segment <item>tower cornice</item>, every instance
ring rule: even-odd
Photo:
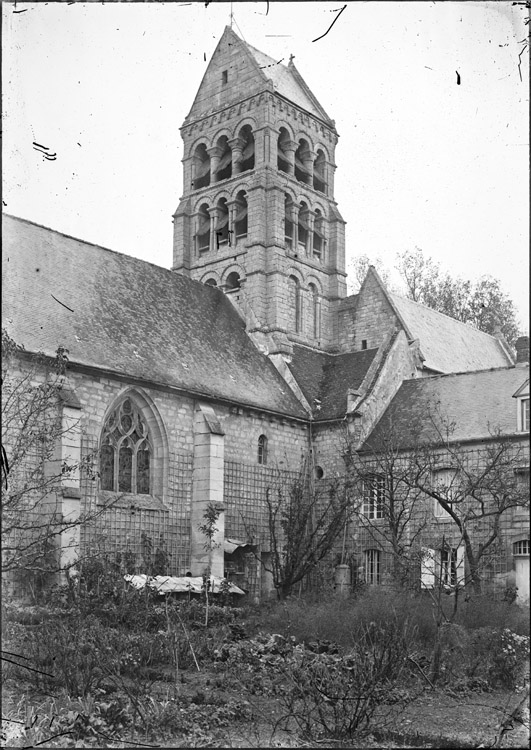
[[[241,118],[241,116],[266,103],[275,104],[276,99],[281,104],[279,111],[285,111],[287,116],[293,120],[299,120],[303,126],[307,126],[312,122],[315,132],[327,133],[329,140],[333,140],[332,135],[338,140],[339,136],[336,129],[329,123],[304,109],[277,92],[271,90],[270,85],[264,85],[263,89],[244,98],[239,98],[226,106],[214,108],[198,117],[189,120],[188,115],[179,129],[184,137],[185,131],[189,128],[188,137],[193,136],[197,127],[201,131],[208,130],[216,125],[220,125],[234,118]]]

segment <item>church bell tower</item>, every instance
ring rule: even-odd
[[[336,307],[346,294],[344,223],[334,199],[334,153],[338,138],[335,127],[298,72],[291,58],[286,67],[241,40],[230,27],[226,27],[208,66],[191,109],[180,130],[184,143],[184,192],[174,217],[174,270],[206,284],[215,285],[237,302],[245,315],[249,332],[266,333],[276,352],[288,354],[294,342],[325,350],[333,349],[337,343]]]

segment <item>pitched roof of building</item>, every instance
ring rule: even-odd
[[[316,421],[343,418],[347,409],[347,390],[356,389],[360,387],[378,350],[374,349],[336,355],[332,355],[321,352],[299,345],[294,345],[292,361],[290,368],[306,399],[313,407],[315,398],[321,402],[319,410],[314,412]]]
[[[513,366],[466,373],[435,376],[404,381],[386,410],[364,443],[362,450],[376,449],[383,440],[391,440],[402,448],[412,447],[416,442],[436,441],[437,435],[436,425],[453,424],[449,440],[456,441],[488,439],[499,431],[505,434],[514,434],[517,429],[517,406],[513,394],[529,377],[529,367]]]
[[[440,372],[463,372],[495,367],[502,367],[512,364],[512,360],[504,350],[498,339],[475,328],[422,305],[388,292],[389,297],[411,337],[420,341],[420,349],[425,358],[424,367]]]
[[[280,95],[333,127],[332,122],[292,62],[287,66],[258,50],[240,38],[231,27],[226,26],[208,65],[190,111],[185,122],[201,117],[208,113],[232,104],[265,89],[266,82],[271,82],[275,91]],[[231,71],[225,84],[221,84],[219,73],[221,68]]]
[[[243,41],[251,52],[259,67],[267,78],[272,82],[275,89],[280,95],[321,119],[330,121],[330,119],[307,85],[292,61],[286,66]]]
[[[199,396],[211,397],[297,417],[306,417],[302,407],[269,359],[258,351],[247,334],[243,320],[231,302],[221,291],[152,264],[68,236],[25,220],[3,215],[3,323],[14,340],[28,350],[54,356],[59,345],[68,348],[70,362],[111,370],[133,378],[178,388]]]

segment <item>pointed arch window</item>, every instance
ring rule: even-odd
[[[147,425],[139,410],[130,398],[125,398],[111,413],[106,420],[102,434],[100,456],[100,477],[102,490],[138,494],[151,494],[151,467],[153,450]]]
[[[258,464],[265,465],[267,464],[268,444],[268,440],[266,436],[262,434],[258,439],[258,443],[257,458]]]

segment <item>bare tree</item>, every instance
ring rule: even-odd
[[[332,550],[352,512],[352,505],[348,488],[343,477],[315,482],[312,461],[305,460],[298,475],[284,484],[280,472],[277,482],[268,486],[262,499],[266,517],[267,533],[270,550],[270,564],[260,560],[266,571],[272,574],[273,582],[279,599],[284,599],[290,595],[295,584],[304,579]],[[243,519],[250,539],[256,536],[256,529],[251,528]]]
[[[81,513],[71,517],[63,516],[62,487],[66,478],[80,472],[94,473],[92,456],[77,461],[57,460],[57,445],[69,431],[79,429],[79,425],[67,424],[61,417],[61,405],[65,392],[65,375],[68,359],[67,350],[61,347],[57,350],[55,359],[27,353],[10,338],[6,331],[2,329],[2,468],[3,476],[1,500],[2,520],[2,572],[24,573],[28,579],[43,579],[62,568],[58,550],[61,544],[76,544],[71,532],[89,519],[87,515]]]
[[[439,522],[434,513],[435,503],[440,509],[437,515],[452,521],[465,552],[468,572],[464,583],[470,584],[477,593],[481,591],[483,566],[501,534],[503,519],[513,507],[529,508],[529,486],[523,480],[522,467],[529,464],[529,447],[526,441],[494,430],[484,439],[475,445],[463,444],[454,437],[456,425],[440,414],[438,406],[427,405],[421,417],[414,422],[408,417],[407,433],[403,432],[404,421],[398,428],[392,411],[384,416],[385,428],[376,430],[373,440],[367,440],[357,452],[351,446],[348,452],[349,472],[356,489],[356,513],[375,540],[391,550],[395,564],[395,575],[403,581],[409,567],[419,561],[418,546],[424,531],[436,532]],[[448,537],[451,525],[446,523],[442,527]]]
[[[447,420],[437,419],[433,423],[439,439],[434,445],[418,445],[412,456],[411,485],[435,501],[454,523],[464,546],[468,569],[467,579],[477,594],[481,592],[483,563],[500,536],[503,518],[512,508],[529,508],[529,485],[523,480],[522,467],[529,463],[529,447],[527,443],[495,430],[479,445],[470,447],[452,439],[455,426]],[[441,466],[445,467],[445,480],[439,483],[436,478]]]
[[[379,435],[376,441],[366,445],[363,452],[356,451],[352,440],[347,434],[343,451],[351,496],[354,500],[354,513],[358,523],[364,528],[375,543],[392,552],[392,580],[400,586],[410,585],[413,573],[418,567],[418,553],[419,541],[428,522],[426,510],[425,494],[411,482],[411,462],[401,449],[398,435],[394,428],[393,417],[389,413],[386,434]]]

